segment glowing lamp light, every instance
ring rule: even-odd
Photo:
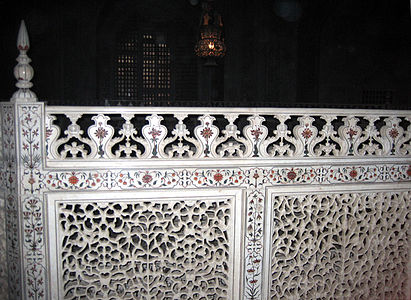
[[[200,57],[205,58],[220,58],[225,56],[226,52],[226,47],[224,42],[223,33],[223,25],[221,16],[207,3],[203,8],[203,12],[201,17],[200,30],[199,38],[195,46],[195,54]]]

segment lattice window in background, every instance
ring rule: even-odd
[[[164,40],[163,35],[158,33],[157,36],[147,33],[142,35],[138,33],[133,32],[126,35],[118,44],[118,52],[116,64],[116,90],[115,95],[117,99],[132,100],[143,100],[147,102],[156,101],[169,100],[171,96],[171,70],[170,49]]]
[[[123,99],[138,99],[138,73],[140,68],[138,58],[139,42],[136,35],[130,34],[118,43],[118,53],[116,64],[116,81],[115,79],[116,87],[116,97]]]
[[[158,100],[170,100],[171,79],[170,60],[170,49],[164,41],[157,42],[151,34],[144,34],[143,39],[143,100],[147,101]]]
[[[366,90],[362,90],[362,104],[371,105],[375,106],[386,107],[390,106],[393,102],[395,92],[393,90],[379,89],[370,89]]]

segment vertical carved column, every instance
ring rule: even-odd
[[[43,147],[43,116],[44,114],[43,103],[29,103],[22,104],[17,104],[16,107],[17,149],[17,176],[19,184],[18,189],[19,213],[21,238],[22,276],[24,290],[24,299],[45,299],[47,276],[46,270],[44,226],[43,192],[41,189],[41,184],[43,157],[44,152]]]
[[[18,63],[14,70],[14,74],[17,80],[16,86],[19,88],[13,95],[10,102],[1,104],[2,120],[3,166],[2,172],[5,200],[5,213],[8,273],[8,289],[9,299],[44,299],[46,279],[43,228],[43,204],[40,186],[40,180],[43,160],[42,155],[43,115],[44,111],[43,103],[38,103],[36,95],[30,90],[32,86],[31,80],[34,72],[29,63],[31,59],[26,55],[29,48],[29,41],[27,31],[23,21],[19,30],[17,46],[20,52],[17,59]]]
[[[17,195],[16,187],[17,183],[16,171],[15,130],[15,118],[13,105],[6,103],[2,103],[1,111],[2,113],[2,129],[3,159],[2,178],[3,180],[2,189],[4,189],[4,208],[5,222],[6,253],[5,258],[7,262],[8,284],[2,292],[8,294],[10,299],[17,299],[21,297],[20,288],[20,262],[19,239],[19,231]],[[7,296],[2,294],[2,297]]]

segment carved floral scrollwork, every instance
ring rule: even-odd
[[[297,142],[295,138],[291,136],[291,132],[285,123],[291,117],[288,115],[275,115],[275,118],[279,120],[280,123],[273,132],[274,136],[267,138],[262,144],[262,152],[263,156],[273,157],[276,156],[294,156],[295,146]]]
[[[383,141],[374,123],[380,118],[376,116],[367,116],[363,118],[370,122],[363,132],[363,133],[358,142],[359,146],[357,149],[356,154],[362,156],[377,154],[375,155],[381,155],[383,150]],[[365,142],[368,141],[368,143]]]
[[[114,128],[106,123],[110,120],[110,117],[102,114],[98,114],[97,116],[92,116],[92,120],[96,123],[88,128],[88,135],[94,142],[98,150],[97,154],[99,158],[108,158],[108,151],[107,146],[109,142],[112,138],[114,134]]]
[[[159,158],[159,146],[167,134],[167,128],[163,125],[160,124],[163,119],[163,117],[154,114],[145,118],[149,121],[149,124],[144,126],[142,129],[142,133],[144,137],[148,143],[148,149],[146,149],[149,158]]]
[[[264,151],[264,143],[263,143],[266,138],[268,134],[268,129],[263,123],[266,119],[263,117],[258,115],[254,115],[247,118],[249,125],[245,126],[243,130],[245,136],[248,140],[249,143],[252,147],[252,151],[251,156],[256,157],[263,155]]]
[[[397,148],[396,149],[397,153],[401,155],[410,155],[411,153],[411,117],[406,117],[405,120],[410,123],[409,124],[405,133],[403,137],[399,139]]]
[[[353,116],[347,116],[342,119],[345,124],[338,129],[339,136],[346,142],[344,143],[339,143],[340,147],[340,155],[346,155],[351,156],[358,152],[357,149],[359,145],[358,141],[362,133],[361,127],[357,125],[359,119]]]
[[[216,138],[217,138],[219,134],[219,130],[217,126],[213,125],[213,122],[216,120],[215,117],[208,115],[203,115],[197,119],[202,123],[194,129],[195,137],[201,142],[200,153],[200,157],[211,157],[212,153],[211,152],[211,146]]]
[[[313,151],[314,145],[313,141],[316,139],[318,133],[318,129],[312,124],[315,119],[311,117],[307,116],[303,116],[296,119],[301,123],[295,127],[294,126],[293,134],[301,142],[296,144],[296,149],[294,155],[297,156],[308,156],[309,154],[314,155]]]
[[[187,116],[187,114],[173,114],[178,121],[178,122],[172,132],[173,136],[165,139],[160,143],[159,152],[160,150],[161,157],[165,157],[172,158],[172,157],[183,158],[185,157],[190,158],[199,157],[200,153],[201,144],[194,138],[190,136],[190,132],[187,128],[183,121]],[[178,140],[177,144],[173,143]],[[190,147],[189,143],[193,144]]]
[[[384,153],[387,155],[391,155],[400,154],[400,149],[402,145],[405,141],[404,136],[404,130],[399,124],[401,121],[401,119],[394,117],[389,117],[384,120],[386,125],[381,128],[382,135],[384,138]]]
[[[402,116],[398,117],[390,116],[386,117],[369,114],[362,115],[314,114],[277,114],[269,115],[237,113],[236,111],[219,114],[205,114],[198,117],[199,124],[189,130],[190,117],[197,115],[186,112],[174,113],[172,120],[156,114],[148,115],[140,112],[120,114],[123,120],[118,129],[107,123],[111,117],[108,113],[95,115],[90,120],[95,123],[89,127],[85,135],[78,124],[78,120],[90,122],[80,112],[65,113],[71,123],[64,132],[65,136],[60,137],[60,128],[54,123],[60,114],[46,116],[46,129],[45,140],[48,160],[60,160],[70,157],[78,159],[104,159],[137,157],[141,159],[160,158],[166,159],[231,158],[310,157],[352,156],[356,157],[387,156],[398,155],[405,156],[411,154],[411,132],[410,117]],[[133,121],[144,115],[149,123],[137,128]],[[245,117],[247,117],[248,124],[239,129]],[[218,125],[228,122],[224,127]],[[384,126],[379,125],[383,120]]]
[[[123,155],[127,158],[134,156],[138,158],[144,158],[148,156],[148,152],[146,151],[142,152],[138,147],[138,143],[145,149],[149,149],[149,145],[147,141],[143,138],[137,136],[138,132],[137,130],[131,122],[131,120],[134,116],[134,114],[123,113],[121,116],[125,121],[122,127],[119,131],[120,137],[116,137],[111,140],[107,143],[107,149],[106,154],[111,158],[119,158]],[[118,150],[115,151],[115,154],[113,154],[113,147],[118,144]]]
[[[91,139],[83,136],[84,131],[80,127],[77,123],[78,119],[83,115],[80,113],[69,113],[65,115],[70,119],[71,123],[68,127],[64,132],[66,136],[61,138],[57,140],[51,145],[50,150],[52,156],[59,159],[63,159],[67,158],[68,153],[72,158],[76,158],[80,157],[84,159],[87,158],[94,158],[98,152],[96,145]],[[64,145],[63,149],[59,151],[60,145]],[[88,146],[90,150],[88,151],[85,146]],[[70,143],[68,142],[72,139],[75,139]]]
[[[336,137],[337,132],[333,128],[332,121],[336,119],[336,116],[329,115],[320,117],[326,121],[326,123],[320,131],[318,136],[314,139],[313,144],[314,144],[313,151],[314,156],[323,156],[338,155],[339,151],[335,146],[342,140]]]
[[[60,134],[60,128],[52,123],[58,118],[56,116],[47,114],[45,120],[45,148],[46,154],[48,159],[55,159],[58,157],[54,156],[57,152],[51,150],[55,143]]]
[[[211,153],[212,153],[214,157],[247,157],[251,155],[253,149],[251,144],[243,137],[239,136],[240,132],[234,122],[238,118],[238,114],[227,114],[224,116],[229,122],[229,123],[222,132],[224,136],[217,137],[211,149]]]

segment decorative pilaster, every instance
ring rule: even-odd
[[[18,36],[17,46],[20,52],[17,59],[18,63],[14,69],[18,90],[13,94],[10,103],[1,103],[2,125],[3,163],[2,175],[4,184],[5,205],[8,276],[8,289],[9,299],[45,299],[45,287],[46,283],[44,239],[43,232],[44,225],[43,212],[43,195],[37,185],[41,177],[43,150],[44,112],[43,103],[37,103],[37,97],[30,89],[33,85],[30,81],[33,77],[34,70],[29,64],[31,60],[27,55],[29,47],[29,41],[26,27],[22,20]]]
[[[4,204],[6,239],[6,251],[8,279],[8,293],[9,299],[20,299],[21,295],[20,252],[19,224],[18,217],[18,208],[17,175],[16,147],[15,112],[11,103],[2,103],[1,109],[2,117],[2,142],[3,148],[2,191],[4,194],[5,206]]]

